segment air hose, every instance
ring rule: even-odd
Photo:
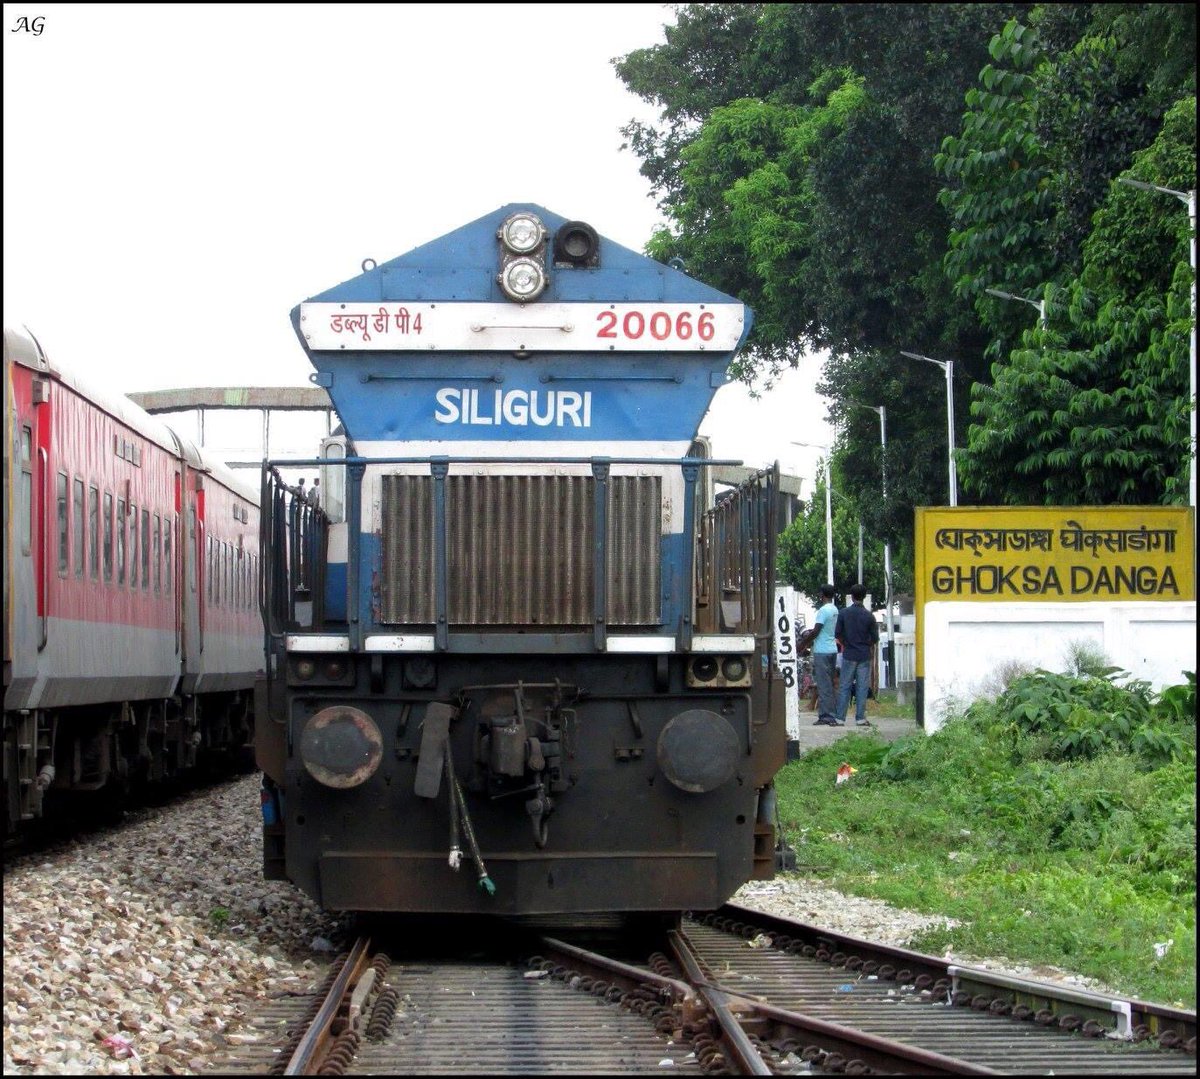
[[[446,758],[448,775],[450,783],[452,804],[456,802],[469,849],[476,866],[479,887],[488,897],[493,897],[496,891],[495,884],[488,875],[476,838],[461,788],[450,764],[449,746],[447,746]],[[454,819],[452,807],[452,829]]]

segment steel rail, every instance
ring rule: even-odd
[[[693,987],[686,982],[669,978],[570,944],[556,938],[541,936],[539,941],[548,952],[556,953],[576,965],[607,976],[610,980],[632,989],[651,984],[663,994],[683,1007],[686,1019],[689,1010],[695,1010],[698,1006],[697,994]]]
[[[735,1015],[732,1005],[732,997],[721,988],[708,980],[686,936],[678,930],[669,930],[668,939],[673,954],[687,978],[707,1004],[718,1026],[719,1040],[727,1058],[744,1075],[770,1075],[774,1072],[755,1046]]]
[[[749,1003],[750,1014],[742,1018],[743,1026],[757,1025],[756,1032],[763,1041],[778,1042],[790,1039],[803,1039],[818,1043],[826,1052],[839,1054],[851,1064],[858,1061],[876,1070],[881,1070],[891,1074],[939,1075],[997,1075],[1002,1073],[990,1068],[820,1019],[755,1000]]]
[[[312,1074],[319,1065],[331,1035],[330,1028],[340,1009],[343,1000],[350,987],[358,980],[367,964],[367,959],[370,943],[369,938],[360,937],[355,942],[319,1009],[297,1046],[283,1072],[284,1075],[297,1075]]]
[[[1066,1006],[1083,1019],[1099,1023],[1121,1039],[1157,1037],[1165,1047],[1183,1047],[1196,1037],[1196,1012],[1132,998],[1107,995],[1004,974],[889,945],[872,942],[733,904],[726,904],[713,913],[712,922],[719,927],[722,920],[752,926],[764,932],[804,942],[825,951],[836,966],[839,955],[888,964],[896,970],[897,981],[914,981],[918,987],[944,987],[951,992],[1005,996],[1034,1010],[1047,1007],[1057,1015],[1066,1014]]]

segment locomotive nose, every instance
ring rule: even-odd
[[[320,710],[307,724],[300,739],[300,757],[307,771],[319,782],[332,788],[347,789],[360,785],[374,774],[382,758],[382,741],[379,727],[364,711],[348,706],[336,706]]]

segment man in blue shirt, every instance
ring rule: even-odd
[[[839,611],[834,603],[835,590],[832,584],[825,584],[820,589],[822,604],[816,614],[813,628],[803,636],[801,645],[812,643],[814,677],[817,686],[819,715],[813,725],[837,725],[833,684],[838,649],[835,633]]]
[[[838,720],[844,723],[852,687],[856,698],[856,725],[865,726],[869,724],[866,718],[866,704],[870,682],[870,674],[879,637],[877,624],[872,614],[866,610],[863,601],[867,591],[861,583],[857,583],[849,590],[853,603],[837,615],[835,634],[842,647],[842,663],[837,711]]]

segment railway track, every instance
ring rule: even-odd
[[[690,1074],[1028,1074],[1195,1075],[1195,1014],[1137,1001],[1112,999],[961,967],[917,953],[869,943],[730,905],[658,935],[641,961],[624,957],[611,940],[595,951],[594,936],[575,943],[508,924],[502,935],[508,946],[449,959],[420,957],[394,962],[361,937],[312,993],[272,1003],[255,1021],[255,1035],[213,1066],[224,1073],[323,1074],[578,1074],[640,1072],[668,1068]]]

